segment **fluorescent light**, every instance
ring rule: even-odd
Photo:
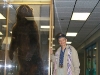
[[[50,28],[50,26],[41,26],[41,28]]]
[[[6,28],[8,26],[6,25],[2,25],[2,27]]]
[[[51,45],[54,46],[55,46],[55,44]]]
[[[95,56],[94,54],[93,56]]]
[[[96,47],[93,49],[98,49]]]
[[[12,31],[9,32],[12,34]]]
[[[90,14],[91,13],[75,13],[77,12],[73,13],[73,15],[71,19],[72,20],[86,20]]]
[[[1,40],[3,38],[1,37],[0,37]]]
[[[41,28],[45,28],[49,29],[51,27],[49,26],[41,26]],[[53,28],[54,30],[54,25]]]
[[[73,33],[69,32],[65,35],[68,36],[76,36],[77,34],[78,33]]]
[[[52,40],[55,40],[55,38],[52,38]],[[47,39],[50,40],[50,38]]]
[[[9,4],[8,7],[13,8],[13,5]]]
[[[13,65],[9,65],[5,67],[11,68],[12,66]]]
[[[1,13],[0,14],[0,19],[6,19]]]
[[[0,65],[0,67],[1,69],[2,65]]]
[[[67,44],[71,44],[73,42],[66,42]]]
[[[4,37],[4,39],[2,43],[2,44],[10,44],[11,40],[11,37]],[[8,39],[8,42],[6,43],[6,39]],[[9,50],[9,45],[8,48]]]
[[[1,31],[0,34],[1,35],[3,35]]]

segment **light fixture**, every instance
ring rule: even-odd
[[[80,12],[82,13],[74,12],[72,16],[71,20],[81,20],[85,21],[88,17],[90,14],[91,13],[84,13]]]
[[[0,19],[6,19],[1,13],[0,14]]]
[[[0,37],[1,40],[3,38],[1,37]]]
[[[55,44],[51,45],[54,46],[55,46]]]
[[[66,42],[67,44],[71,44],[73,42]]]
[[[93,49],[98,49],[96,47]]]
[[[12,31],[9,32],[12,34]]]
[[[68,36],[72,36],[73,37],[77,35],[77,33],[73,32],[69,32],[65,35]]]
[[[1,69],[2,65],[0,65],[0,67]]]
[[[93,56],[95,56],[94,54]]]
[[[55,40],[55,38],[52,38],[52,40]],[[50,38],[47,39],[50,40]]]
[[[2,44],[10,44],[11,40],[11,37],[4,37],[4,39],[2,43]],[[6,39],[8,39],[8,42],[6,43]],[[9,47],[8,45],[8,49],[9,51]]]
[[[8,26],[6,25],[2,25],[2,27],[6,28]]]
[[[12,65],[9,65],[5,67],[12,68]]]
[[[41,28],[49,29],[51,27],[49,26],[41,26]],[[53,28],[54,30],[54,25]]]
[[[13,8],[13,5],[9,4],[8,7]]]
[[[50,28],[50,26],[41,26],[41,28]]]
[[[1,35],[3,35],[1,31],[0,34]]]

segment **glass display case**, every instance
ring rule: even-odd
[[[43,64],[44,72],[45,75],[50,75],[50,54],[49,49],[52,45],[52,41],[53,29],[52,30],[53,22],[52,24],[53,20],[53,13],[52,0],[7,0],[9,1],[5,0],[0,0],[0,15],[2,15],[2,17],[0,17],[0,75],[18,75],[20,66],[19,67],[19,62],[17,53],[17,49],[14,53],[14,57],[13,60],[10,60],[9,58],[9,54],[8,54],[10,47],[12,34],[12,30],[14,26],[15,25],[17,20],[16,17],[16,13],[17,15],[16,11],[18,7],[24,4],[27,4],[31,9],[32,7],[33,15],[35,16],[31,17],[26,17],[26,19],[30,21],[34,20],[36,23],[38,28],[39,38],[40,51],[40,55],[42,59]],[[24,29],[23,29],[21,30],[26,30]],[[41,75],[40,73],[39,75]]]
[[[96,51],[97,51],[96,44],[95,44],[91,46],[90,45],[87,49],[86,47],[86,75],[96,75],[96,54],[97,56]]]

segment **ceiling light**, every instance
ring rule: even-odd
[[[1,40],[3,38],[1,37],[0,37]]]
[[[13,8],[13,5],[9,4],[8,7]]]
[[[91,13],[75,13],[77,12],[73,13],[71,20],[86,20],[90,14]]]
[[[95,56],[94,54],[93,56]]]
[[[11,37],[4,37],[4,39],[2,43],[3,44],[10,44],[11,40]],[[8,39],[8,42],[5,40]],[[9,47],[8,48],[9,50]]]
[[[3,35],[1,31],[0,34],[1,35]]]
[[[96,47],[93,49],[98,49]]]
[[[66,42],[67,44],[71,44],[73,42]]]
[[[0,19],[6,19],[1,13],[0,14]]]
[[[6,25],[2,25],[2,27],[6,28],[8,26]]]
[[[52,40],[55,40],[55,38],[52,38]],[[47,39],[50,40],[50,38]]]
[[[51,45],[54,46],[55,46],[55,44]]]
[[[65,35],[68,36],[76,36],[77,34],[78,33],[73,33],[69,32]]]
[[[49,26],[41,26],[41,28],[45,28],[49,29],[51,27]],[[54,30],[54,25],[53,28]]]
[[[9,32],[12,34],[12,31]]]
[[[41,26],[41,28],[50,28],[50,26]]]

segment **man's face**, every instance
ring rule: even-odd
[[[64,37],[62,37],[58,39],[58,41],[61,46],[65,46],[67,41],[68,40]]]

